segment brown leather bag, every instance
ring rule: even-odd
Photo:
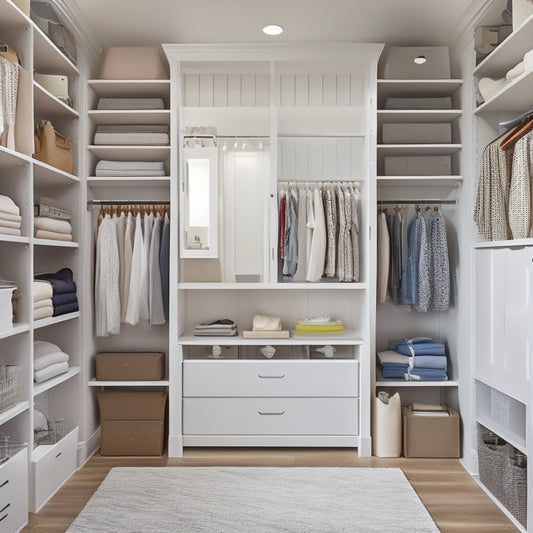
[[[35,126],[35,149],[34,158],[57,168],[71,174],[73,173],[73,152],[72,141],[56,132],[51,122],[46,120],[42,120]]]

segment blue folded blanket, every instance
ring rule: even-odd
[[[406,339],[394,340],[389,342],[389,348],[401,354],[410,356],[429,355],[445,355],[445,345],[427,338],[420,338],[418,339]]]
[[[409,370],[409,376],[411,380],[430,381],[447,381],[447,375],[445,371],[436,369],[416,368]]]
[[[415,369],[425,368],[426,369],[436,369],[444,371],[448,370],[447,369],[447,357],[438,355],[418,355],[414,357],[410,357],[410,368]]]
[[[70,292],[68,293],[58,294],[53,296],[52,299],[52,303],[54,307],[65,305],[70,303],[77,302],[77,294],[74,292]]]
[[[68,293],[76,293],[76,285],[73,279],[73,271],[69,268],[64,268],[55,273],[48,273],[36,275],[33,277],[38,280],[44,280],[51,283],[53,290],[53,295]]]
[[[69,313],[75,312],[79,310],[79,306],[77,301],[58,306],[53,308],[53,316],[58,316]]]
[[[407,365],[388,365],[381,367],[382,375],[384,379],[404,379],[404,374],[408,372]]]

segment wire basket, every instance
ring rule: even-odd
[[[43,429],[35,430],[34,433],[34,447],[42,445],[52,445],[57,443],[73,430],[75,426],[70,426],[65,424],[63,419],[56,419],[58,420],[48,421],[48,427]]]
[[[0,465],[12,457],[21,450],[29,445],[25,442],[9,442],[9,436],[5,435],[0,435]]]
[[[19,401],[21,389],[22,373],[22,367],[19,365],[8,365],[0,364],[0,412],[3,412],[16,405]]]

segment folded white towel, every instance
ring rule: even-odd
[[[72,241],[72,235],[70,234],[60,233],[37,229],[35,232],[35,238],[46,239],[65,241]]]
[[[515,66],[506,73],[506,80],[511,80],[519,76],[524,73],[525,69],[525,65],[524,61],[522,61]]]
[[[21,231],[20,229],[5,227],[0,224],[0,233],[6,235],[17,236],[21,236]]]
[[[0,208],[0,219],[15,222],[21,222],[23,218],[19,215],[14,214],[4,211]]]
[[[280,317],[260,315],[261,314],[256,314],[253,318],[253,331],[279,331],[282,329]]]
[[[50,342],[37,340],[38,341],[34,341],[34,357],[36,358],[53,353],[62,352],[61,348],[54,344]]]
[[[36,216],[34,219],[34,225],[35,229],[39,230],[43,230],[52,232],[68,234],[72,234],[72,226],[68,221],[47,217]]]
[[[504,78],[499,79],[495,79],[484,77],[479,80],[478,87],[480,93],[484,101],[488,100],[497,93],[505,87],[505,85],[511,81]]]
[[[0,195],[0,210],[7,213],[15,215],[20,215],[20,209],[14,202],[10,197],[4,195]]]
[[[34,371],[39,371],[44,369],[50,366],[69,361],[69,355],[63,352],[59,351],[57,352],[48,354],[34,359]]]
[[[4,227],[5,228],[11,228],[20,229],[21,225],[21,221],[10,220],[6,218],[0,214],[0,226]]]
[[[43,281],[35,280],[33,283],[33,303],[46,299],[51,299],[53,296],[53,289],[51,283],[47,281]]]
[[[54,309],[53,306],[47,306],[42,308],[34,310],[33,315],[34,322],[35,321],[53,316]]]
[[[33,309],[34,311],[41,308],[46,307],[52,306],[53,308],[53,302],[51,298],[47,299],[44,299],[33,303]]]
[[[34,379],[35,383],[41,383],[58,375],[68,372],[69,367],[68,362],[63,362],[61,363],[53,364],[41,370],[34,372]]]

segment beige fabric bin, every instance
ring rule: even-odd
[[[384,168],[386,176],[422,176],[426,175],[430,176],[451,175],[451,156],[447,155],[441,156],[384,156]]]
[[[416,80],[425,79],[448,79],[451,77],[448,47],[442,46],[415,46],[411,47],[390,47],[385,49],[381,57],[380,66],[380,77],[386,79],[412,79]],[[415,62],[416,58],[424,57],[425,62],[421,63]]]
[[[451,124],[447,123],[389,123],[383,124],[382,133],[383,143],[388,144],[405,144],[409,143],[434,144],[451,143]]]
[[[99,77],[102,79],[169,79],[168,69],[160,47],[106,47],[101,51]]]

